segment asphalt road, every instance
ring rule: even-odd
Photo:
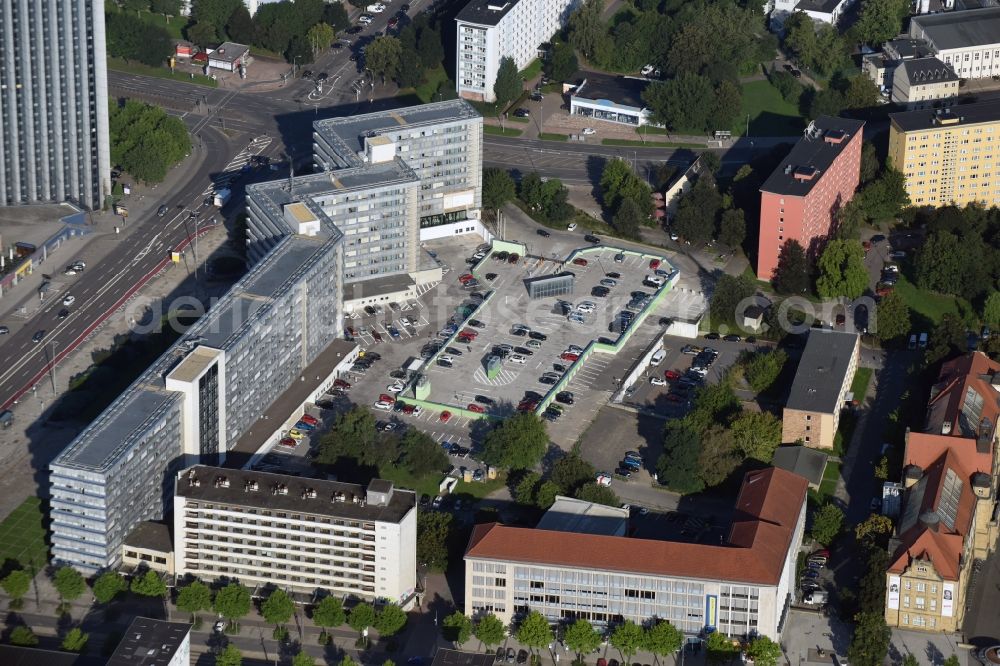
[[[202,193],[210,183],[210,175],[222,171],[231,156],[232,149],[225,137],[214,131],[203,132],[203,142],[207,157],[183,187],[151,206],[153,210],[160,204],[167,204],[172,210],[162,219],[154,214],[130,218],[130,224],[140,227],[120,236],[120,247],[104,259],[88,265],[84,272],[73,277],[61,276],[61,267],[48,267],[54,273],[52,286],[42,307],[28,320],[0,341],[0,408],[6,409],[32,386],[45,379],[53,360],[57,361],[69,354],[109,313],[118,307],[169,257],[170,251],[183,246],[194,230],[194,220],[189,217],[189,210],[205,210]],[[61,321],[56,314],[66,306],[70,315]],[[68,294],[76,298],[72,305],[64,306],[63,301]],[[39,330],[45,334],[40,343],[31,340]]]

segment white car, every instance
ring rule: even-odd
[[[641,70],[641,76],[648,76],[655,71],[655,66],[651,64],[646,64]]]
[[[421,406],[417,405],[415,405],[412,414],[412,416],[419,416],[422,412],[423,411]]]
[[[367,10],[373,13],[381,13],[385,11],[385,6],[381,4],[374,5],[368,5]]]
[[[675,232],[670,230],[669,235],[670,240],[675,242],[679,240],[679,235]]]
[[[587,314],[593,313],[595,309],[593,305],[583,304],[579,304],[576,308],[577,312]]]
[[[77,275],[77,271],[72,267],[68,267],[64,272],[63,274],[66,276],[73,276]]]
[[[514,354],[509,359],[512,363],[519,364],[525,364],[527,360],[526,357],[518,354]]]
[[[62,301],[63,305],[68,307],[68,306],[72,305],[75,301],[75,297],[71,295],[67,295]]]
[[[566,353],[574,354],[579,355],[584,353],[584,349],[578,346],[574,345],[569,345],[566,349]]]
[[[575,231],[577,227],[577,223],[571,223],[567,225],[567,230],[570,231]]]
[[[374,403],[374,408],[383,411],[390,411],[394,406],[392,402],[379,400]]]
[[[666,380],[661,377],[655,376],[650,379],[650,384],[657,386],[666,386],[667,384]]]
[[[387,386],[386,389],[390,392],[395,393],[399,393],[403,391],[405,387],[402,383],[397,383],[392,384]]]
[[[440,361],[444,361],[450,363],[454,363],[454,357],[450,355],[446,354],[439,356],[438,359]]]
[[[612,476],[607,473],[598,473],[595,480],[598,485],[605,486],[610,486],[612,481]]]
[[[582,129],[582,134],[587,136],[596,134],[596,130],[593,128],[589,127]]]
[[[216,622],[214,626],[214,630],[218,633],[223,632],[227,624],[225,620],[220,619]]]
[[[366,15],[362,15],[359,19],[359,23],[363,25],[368,25],[372,23],[374,19],[370,16]]]

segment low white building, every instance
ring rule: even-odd
[[[946,100],[959,96],[959,78],[952,69],[938,58],[929,57],[903,61],[894,71],[891,101],[910,110],[940,107]]]
[[[641,624],[653,618],[665,619],[689,636],[715,629],[733,637],[756,633],[779,640],[786,609],[795,590],[796,563],[803,536],[808,482],[802,477],[775,467],[747,474],[737,500],[734,519],[727,541],[718,544],[675,542],[614,536],[602,530],[584,532],[503,526],[494,522],[475,526],[465,556],[465,614],[473,616],[492,611],[505,623],[530,611],[538,611],[551,622],[580,617],[600,626],[628,619]]]
[[[936,56],[952,69],[959,78],[985,78],[1000,75],[1000,7],[985,8],[915,16],[910,21],[909,34],[911,38],[924,40]]]
[[[250,586],[272,584],[308,595],[320,587],[338,596],[352,595],[368,599],[385,599],[405,606],[413,599],[416,586],[416,495],[411,491],[396,489],[390,481],[374,479],[365,487],[361,485],[267,473],[197,465],[181,472],[176,479],[174,502],[175,564],[178,577],[189,573],[208,581],[229,575]]]
[[[494,86],[501,59],[511,57],[519,70],[526,68],[538,55],[538,47],[551,39],[554,34],[566,25],[569,16],[580,0],[472,0],[456,16],[457,41],[456,70],[456,89],[460,97],[476,101],[495,101]]]
[[[796,12],[803,12],[815,21],[836,26],[847,11],[853,5],[855,0],[767,0],[764,5],[764,13],[769,15],[772,30],[780,31],[786,19]]]
[[[642,94],[651,81],[644,78],[611,75],[592,72],[578,73],[582,80],[575,86],[570,95],[570,114],[594,119],[600,121],[639,127],[650,123],[651,113],[646,107]]]

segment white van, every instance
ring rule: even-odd
[[[911,334],[909,338],[908,349],[912,350],[916,349],[917,345],[917,337],[915,334]]]
[[[651,358],[650,364],[653,366],[658,366],[662,362],[665,357],[665,350],[661,349],[655,352]]]
[[[925,332],[923,332],[919,335],[918,346],[921,350],[922,349],[926,348],[928,343],[928,334]]]
[[[811,605],[821,605],[827,603],[828,597],[828,592],[816,590],[806,594],[803,599],[803,603]]]

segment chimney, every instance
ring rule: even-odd
[[[949,421],[943,421],[941,427],[941,435],[950,435],[952,431],[952,423]]]
[[[911,464],[905,467],[904,472],[904,488],[909,489],[914,485],[922,478],[923,472],[919,466]]]
[[[940,518],[936,511],[927,511],[919,515],[919,522],[933,532],[939,532]]]

